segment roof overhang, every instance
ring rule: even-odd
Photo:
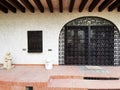
[[[56,10],[57,10],[62,13],[63,12],[65,11],[63,10],[68,10],[70,12],[74,12],[72,11],[76,9],[80,12],[86,11],[91,12],[93,12],[95,10],[99,12],[101,12],[106,9],[109,12],[114,10],[117,9],[117,11],[120,11],[120,0],[0,0],[0,10],[5,13],[8,13],[8,11],[12,11],[14,13],[18,12],[16,11],[18,10],[22,12],[23,13],[27,12],[27,10],[28,10],[33,13],[38,10],[42,13],[45,12],[46,9],[50,9],[48,10],[52,13]]]

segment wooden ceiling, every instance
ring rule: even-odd
[[[14,13],[17,13],[18,10],[22,12],[23,13],[27,12],[28,10],[32,13],[33,13],[38,10],[42,13],[43,13],[47,10],[45,9],[50,9],[48,10],[52,13],[56,11],[54,10],[57,10],[62,13],[63,12],[65,11],[63,10],[68,10],[69,12],[73,12],[74,9],[75,11],[75,9],[79,11],[80,12],[86,11],[85,10],[89,12],[93,12],[95,10],[99,12],[101,12],[105,10],[105,9],[109,12],[115,10],[120,11],[120,0],[0,0],[0,11],[2,11],[4,13],[8,13],[10,11]]]

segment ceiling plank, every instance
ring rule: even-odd
[[[111,11],[120,6],[120,0],[116,0],[115,2],[108,7],[108,11]]]
[[[89,0],[82,0],[79,7],[79,12],[82,12],[85,6],[88,1]]]
[[[10,3],[5,0],[0,0],[0,4],[4,6],[10,10],[14,13],[16,13],[16,8],[10,4]]]
[[[20,4],[17,0],[7,0],[22,12],[25,12],[25,7]]]
[[[109,4],[113,2],[113,0],[104,0],[102,4],[98,7],[98,11],[100,12],[104,10]]]
[[[8,9],[7,8],[0,4],[0,10],[5,13],[8,13]]]
[[[40,0],[32,0],[34,1],[36,5],[42,13],[43,11],[44,13],[44,8]]]
[[[100,1],[101,0],[93,0],[89,7],[88,11],[90,12],[94,11],[93,10]]]
[[[35,10],[31,3],[30,4],[29,0],[19,0],[33,13],[35,12]]]
[[[53,5],[51,0],[46,0],[47,3],[49,8],[50,12],[53,12]]]
[[[59,0],[59,11],[62,12],[63,12],[63,0]]]
[[[69,11],[70,12],[74,11],[73,10],[74,5],[75,1],[76,0],[70,0]]]

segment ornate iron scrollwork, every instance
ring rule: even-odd
[[[110,25],[114,25],[112,23],[105,19],[96,17],[81,17],[83,18],[79,18],[71,21],[72,22],[67,23],[67,26],[97,26],[95,25],[99,26]]]

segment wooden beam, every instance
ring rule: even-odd
[[[17,0],[7,0],[22,12],[25,12],[25,7],[20,4]]]
[[[5,13],[8,13],[8,9],[1,4],[0,5],[0,10]]]
[[[0,0],[0,4],[4,6],[13,12],[16,13],[16,8],[13,6],[8,2],[6,1],[8,0]]]
[[[33,13],[35,12],[35,10],[31,3],[30,4],[29,0],[19,0]]]
[[[44,13],[44,8],[40,0],[32,0],[34,1],[36,5],[42,13],[43,11]]]
[[[53,5],[51,0],[46,0],[47,3],[49,8],[50,12],[53,12]]]
[[[70,12],[74,11],[73,10],[74,5],[75,1],[76,0],[70,0],[69,11]]]
[[[63,12],[63,0],[59,0],[59,11],[62,12]]]
[[[89,10],[87,11],[92,12],[93,10],[100,1],[101,0],[93,0],[89,7]]]
[[[104,0],[102,4],[98,7],[98,11],[100,12],[104,10],[109,4],[113,2],[113,0]]]
[[[117,9],[118,12],[120,12],[120,5]]]
[[[115,2],[108,7],[108,11],[111,11],[120,6],[120,0],[116,0]]]
[[[79,7],[79,12],[82,12],[85,6],[88,1],[89,0],[82,0]]]

